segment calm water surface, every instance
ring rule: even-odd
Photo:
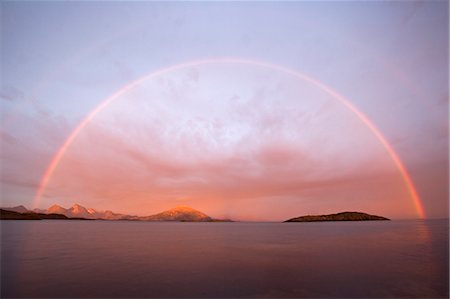
[[[273,223],[171,223],[92,221],[1,221],[1,297],[197,297],[362,297],[417,297],[448,298],[449,259],[448,244],[449,231],[448,220],[371,222]]]

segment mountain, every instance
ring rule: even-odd
[[[154,215],[143,217],[138,217],[142,220],[149,221],[176,221],[197,222],[206,222],[214,220],[207,215],[199,211],[187,206],[179,206],[174,208]]]
[[[298,217],[294,218],[284,221],[285,222],[306,222],[327,221],[358,221],[381,220],[391,220],[384,217],[358,212],[341,212],[341,213],[325,215],[311,215]]]
[[[46,210],[38,209],[34,209],[33,211],[26,209],[23,205],[11,208],[1,208],[4,210],[11,211],[24,214],[25,213],[34,213],[46,215],[53,214],[63,215],[67,218],[72,218],[95,219],[99,219],[99,218],[103,219],[101,211],[100,213],[92,209],[87,209],[80,205],[74,204],[71,208],[67,209],[55,204],[50,207]]]
[[[60,206],[55,204],[46,210],[45,213],[49,214],[52,213],[66,215],[67,217],[68,210]]]
[[[232,222],[232,220],[224,219],[225,220],[214,219],[199,211],[187,206],[180,206],[154,215],[146,216],[137,216],[115,213],[111,211],[98,211],[92,208],[86,208],[78,204],[75,204],[71,207],[67,209],[55,204],[48,208],[47,210],[35,209],[31,212],[22,206],[11,208],[3,208],[5,211],[9,209],[10,211],[15,212],[29,214],[38,214],[42,216],[36,216],[24,215],[20,216],[16,215],[11,217],[31,219],[46,219],[44,215],[56,214],[57,215],[62,215],[66,218],[75,219],[91,219],[114,220],[126,220],[149,221],[174,221],[197,222]]]
[[[78,204],[74,204],[70,209],[66,209],[58,205],[52,205],[49,209],[42,211],[47,214],[51,213],[55,213],[65,215],[66,217],[73,218],[99,219],[110,220],[116,220],[125,219],[133,217],[133,216],[126,215],[113,213],[112,211],[98,211],[92,208],[86,208]]]
[[[84,207],[77,204],[74,204],[68,211],[72,217],[73,216],[88,218],[92,216],[92,214],[88,212],[88,210]]]
[[[20,205],[15,207],[1,208],[4,210],[11,211],[19,213],[26,213],[30,212],[30,211],[26,209],[23,205]]]
[[[16,212],[10,210],[0,209],[0,219],[3,220],[41,220],[46,219],[51,220],[49,219],[60,220],[68,220],[69,218],[63,215],[59,214],[44,214],[32,212],[29,211],[25,213]]]
[[[107,220],[130,220],[135,219],[138,217],[136,216],[127,215],[125,214],[115,213],[109,210],[102,212],[101,213],[101,218]]]
[[[86,216],[90,216],[90,215],[85,208],[77,204],[74,204],[71,208],[67,209],[55,204],[43,212],[44,213],[48,214],[52,213],[65,215],[67,217],[73,217],[92,218]]]

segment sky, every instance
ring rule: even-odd
[[[179,205],[188,205],[215,217],[254,221],[277,221],[308,214],[321,214],[345,211],[360,211],[399,219],[448,217],[449,199],[449,57],[448,1],[297,2],[54,2],[1,1],[1,79],[0,102],[1,111],[0,194],[1,206],[25,205],[30,208],[46,208],[55,203],[68,207],[75,203],[92,208],[136,215],[149,215]],[[411,182],[407,183],[395,157],[399,160]],[[419,208],[411,193],[411,187],[418,192]]]

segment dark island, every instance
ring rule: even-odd
[[[304,222],[337,221],[361,221],[384,220],[391,220],[384,217],[358,212],[341,212],[341,213],[325,215],[310,215],[293,218],[283,222]]]
[[[60,214],[50,213],[51,214],[37,213],[32,212],[20,213],[18,212],[1,209],[0,210],[0,220],[87,220],[89,219],[81,218],[70,218],[64,215]]]

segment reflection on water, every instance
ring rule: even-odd
[[[87,221],[1,221],[1,297],[240,297],[418,297],[448,298],[448,220],[413,221],[313,223],[166,223]]]

